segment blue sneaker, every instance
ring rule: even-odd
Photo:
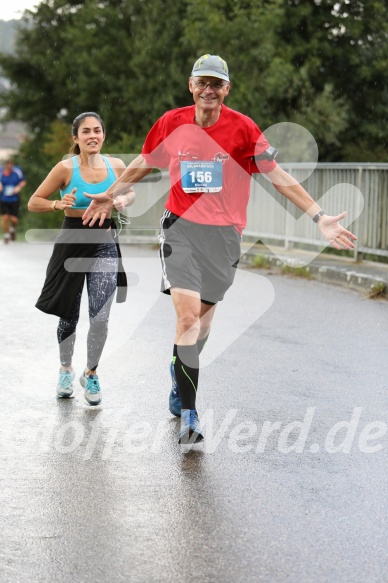
[[[182,408],[178,385],[176,379],[174,367],[174,358],[170,365],[170,371],[172,382],[172,388],[169,397],[169,409],[172,414],[178,417],[181,417],[181,408]]]
[[[204,438],[200,428],[198,415],[196,410],[190,410],[186,409],[182,410],[181,425],[181,429],[178,442],[180,444],[192,444],[201,442]]]
[[[74,387],[73,380],[74,382],[75,373],[73,370],[69,371],[60,369],[59,374],[59,378],[58,383],[56,389],[57,397],[62,398],[74,398]]]
[[[102,399],[101,392],[101,388],[99,382],[98,375],[91,375],[93,374],[85,375],[85,370],[79,379],[82,387],[86,388],[85,389],[84,397],[86,402],[91,406],[95,406],[100,404]]]

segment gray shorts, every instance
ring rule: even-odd
[[[181,218],[166,209],[160,221],[161,226],[159,238],[160,246],[159,252],[162,266],[162,277],[161,292],[170,293],[170,289],[176,287],[199,292],[201,299],[204,303],[216,303],[223,299],[225,293],[233,282],[241,252],[240,248],[241,236],[233,226],[220,226],[197,224]]]

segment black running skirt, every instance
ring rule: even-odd
[[[65,217],[61,231],[56,240],[51,258],[48,265],[44,285],[36,306],[39,310],[65,319],[69,318],[76,298],[84,284],[85,276],[88,271],[86,258],[92,260],[98,256],[97,250],[99,245],[106,244],[116,245],[119,261],[117,277],[117,287],[116,302],[125,302],[127,293],[127,278],[122,263],[121,251],[115,229],[116,225],[114,219],[106,219],[100,228],[97,222],[93,227],[84,225],[81,218]],[[77,271],[76,267],[70,271],[65,268],[65,263],[69,264],[68,260],[78,261],[84,270]]]

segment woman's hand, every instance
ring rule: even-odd
[[[61,200],[57,202],[56,207],[57,210],[65,210],[72,207],[75,203],[76,199],[75,193],[77,189],[75,187],[71,192],[70,194],[65,194]]]
[[[135,198],[135,193],[132,189],[131,191],[125,194],[121,195],[118,196],[113,199],[113,207],[119,212],[123,211],[126,206],[130,206],[134,202]]]

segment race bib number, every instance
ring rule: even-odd
[[[222,162],[210,161],[192,161],[194,162],[181,161],[180,163],[182,190],[187,193],[215,193],[222,190]]]
[[[4,195],[7,196],[12,196],[14,193],[14,186],[10,185],[6,185],[4,189]]]

